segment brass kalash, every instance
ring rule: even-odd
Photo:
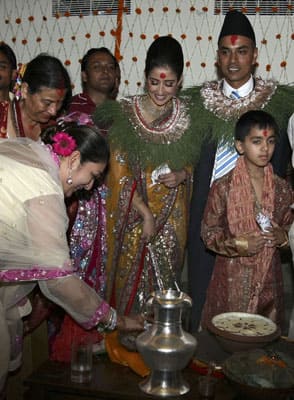
[[[148,394],[165,397],[182,395],[188,392],[190,389],[189,385],[184,380],[181,372],[187,365],[194,353],[197,343],[195,337],[183,330],[182,325],[182,312],[187,307],[191,307],[192,301],[188,295],[179,290],[178,286],[175,281],[176,290],[170,289],[166,290],[162,288],[151,295],[148,299],[146,303],[147,310],[152,309],[154,317],[153,323],[141,334],[137,337],[136,344],[138,350],[141,354],[145,362],[151,368],[151,373],[140,385],[141,390]]]

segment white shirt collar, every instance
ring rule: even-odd
[[[251,75],[250,79],[243,85],[239,88],[237,90],[240,97],[244,97],[248,95],[253,89],[254,87],[254,81],[252,75]],[[225,79],[223,79],[223,92],[226,97],[230,97],[232,91],[236,91],[236,89],[235,89],[229,85]]]

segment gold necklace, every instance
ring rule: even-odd
[[[167,115],[169,115],[172,109],[173,105],[172,98],[166,103],[164,105],[160,106],[156,106],[152,100],[149,95],[144,95],[141,101],[141,106],[142,110],[147,116],[151,117],[151,122],[156,121],[159,119],[161,119]]]

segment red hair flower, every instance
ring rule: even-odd
[[[56,132],[56,134],[52,137],[53,141],[54,142],[52,146],[55,153],[62,156],[68,156],[72,154],[72,153],[76,148],[77,147],[76,142],[70,135],[65,132]]]

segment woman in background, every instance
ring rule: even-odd
[[[52,123],[56,116],[66,108],[72,93],[69,75],[59,59],[46,54],[40,54],[23,67],[17,79],[17,88],[15,93],[15,97],[12,102],[6,101],[0,103],[0,138],[27,137],[33,140],[38,140],[43,128]]]

